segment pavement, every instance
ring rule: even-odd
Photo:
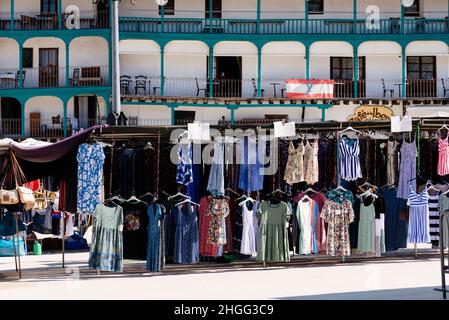
[[[113,300],[121,299],[206,300],[282,299],[289,300],[370,300],[374,299],[401,300],[442,300],[442,293],[433,289],[441,286],[440,259],[433,257],[415,258],[399,258],[383,259],[376,261],[314,264],[270,265],[265,268],[253,263],[230,265],[201,264],[194,266],[168,266],[163,273],[148,273],[145,269],[145,263],[125,261],[123,273],[112,273],[87,270],[88,252],[67,253],[65,257],[66,269],[61,268],[61,254],[45,254],[41,256],[30,255],[21,257],[22,279],[18,280],[13,257],[0,257],[0,300],[15,299],[86,299],[90,300],[103,299]]]

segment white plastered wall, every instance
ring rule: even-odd
[[[17,68],[19,67],[19,48],[18,44],[15,40],[11,39],[4,38],[0,38],[0,52],[4,53],[0,56],[2,56],[0,60],[0,69]]]
[[[25,86],[31,87],[37,87],[39,79],[39,49],[44,48],[58,48],[59,77],[59,85],[62,86],[65,84],[65,78],[66,56],[66,51],[64,42],[60,39],[48,37],[44,38],[33,38],[26,41],[23,46],[25,48],[33,48],[33,69],[24,69],[26,72],[25,82]]]
[[[101,67],[101,76],[103,80],[107,80],[109,75],[108,70],[108,44],[106,40],[100,37],[79,37],[81,38],[76,38],[70,43],[69,52],[70,75],[73,75],[73,67],[92,67],[97,66]]]
[[[59,98],[50,96],[44,96],[42,97],[39,96],[30,98],[25,104],[25,130],[27,135],[29,134],[30,126],[30,113],[40,113],[40,121],[41,125],[45,124],[47,125],[51,125],[51,118],[55,116],[59,115],[63,118],[63,103]]]
[[[165,106],[158,106],[136,105],[122,105],[122,111],[129,117],[137,117],[139,125],[170,125],[171,109]]]

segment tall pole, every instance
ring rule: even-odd
[[[120,87],[120,72],[119,49],[119,25],[118,4],[118,0],[112,0],[113,4],[112,13],[112,56],[113,64],[112,79],[113,77],[112,86],[112,106],[113,110],[117,113],[121,112]]]

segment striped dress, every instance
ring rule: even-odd
[[[409,243],[430,243],[429,222],[429,195],[427,189],[424,189],[420,194],[416,193],[410,186],[409,199],[410,204],[409,217],[408,240]]]
[[[360,154],[360,148],[358,139],[340,139],[339,143],[340,161],[340,169],[341,179],[349,181],[356,180],[362,177],[359,154]]]
[[[442,176],[447,175],[449,174],[449,134],[445,139],[439,138],[438,141],[438,148],[439,152],[438,159],[438,175]]]
[[[439,224],[440,226],[439,217],[440,219],[439,210],[439,197],[440,193],[439,193],[435,195],[429,195],[429,216],[430,234],[430,238],[433,246],[438,246],[439,242]]]

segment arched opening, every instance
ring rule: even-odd
[[[9,97],[0,98],[0,113],[1,123],[2,135],[7,137],[10,136],[20,135],[21,131],[21,114],[22,112],[21,107],[21,103],[17,99]]]

